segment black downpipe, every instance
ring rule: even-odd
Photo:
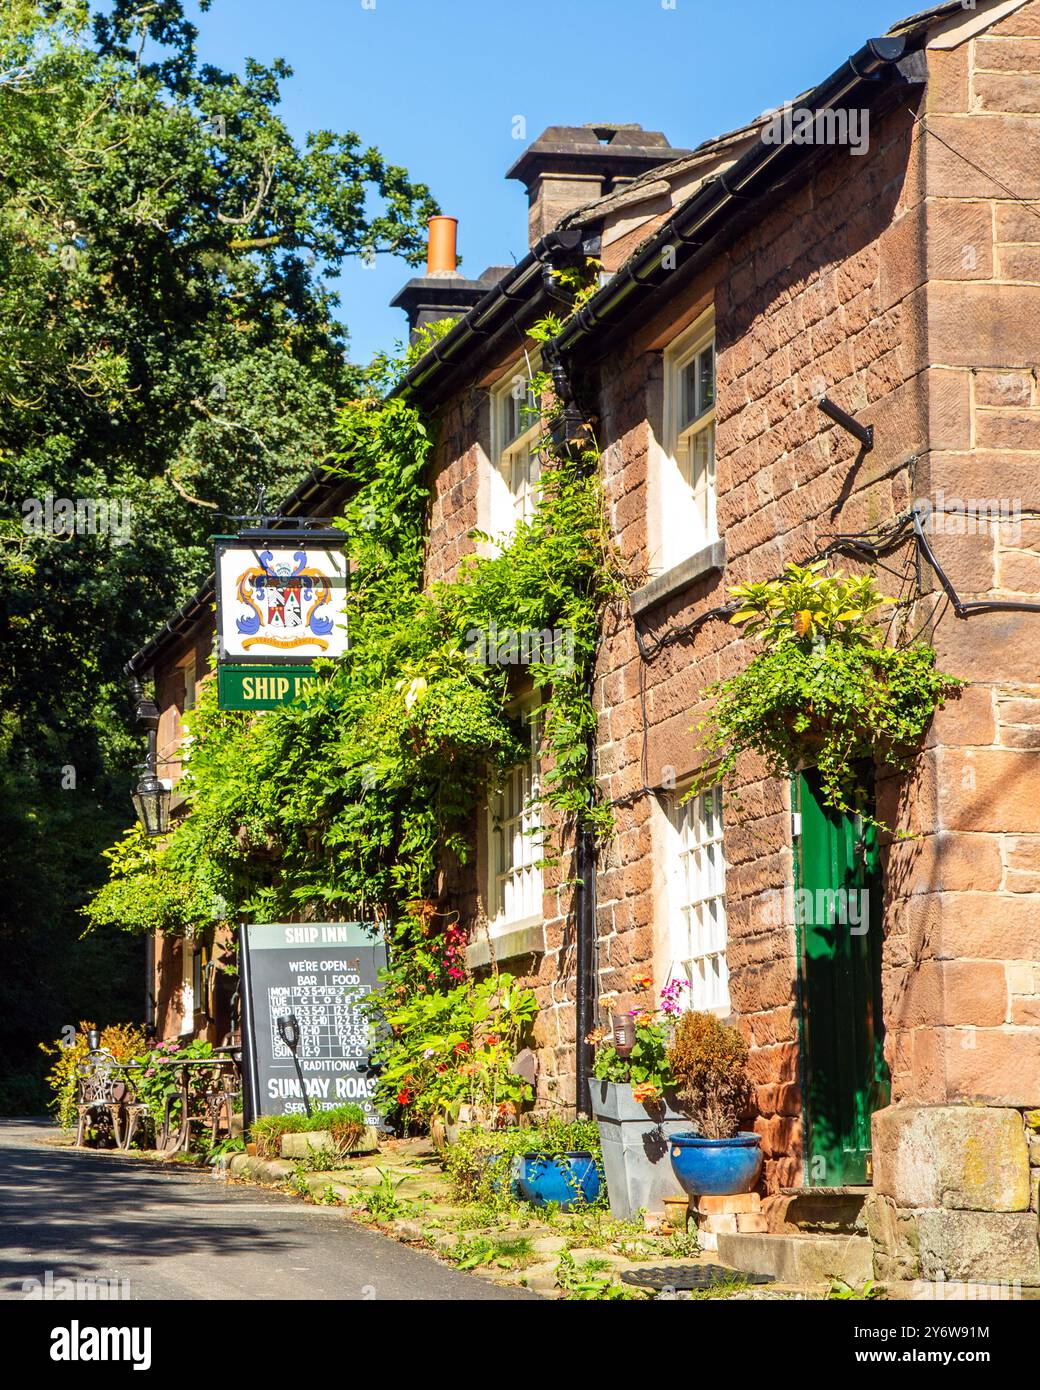
[[[597,844],[594,832],[582,825],[577,832],[578,905],[576,931],[576,1111],[581,1116],[591,1116],[591,1100],[589,1082],[591,1078],[591,1046],[586,1040],[594,1026],[596,999],[596,968]],[[590,740],[590,774],[594,775],[595,755],[595,735]]]
[[[576,831],[576,854],[575,999],[576,1112],[581,1116],[592,1116],[590,1089],[592,1050],[586,1039],[595,1025],[597,965],[596,961],[597,939],[596,922],[598,845],[594,830],[579,822]],[[561,453],[571,456],[581,448],[580,438],[585,422],[585,414],[578,406],[572,379],[561,357],[550,355],[548,361],[555,393],[562,407],[553,443]],[[596,771],[596,724],[589,733],[586,755],[586,769],[589,786],[594,786]],[[588,693],[591,704],[594,692],[594,673],[589,674]]]

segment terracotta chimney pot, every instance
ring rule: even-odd
[[[456,274],[457,265],[456,250],[457,219],[449,216],[433,216],[429,220],[427,276]]]

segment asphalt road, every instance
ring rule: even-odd
[[[52,1129],[44,1122],[0,1120],[0,1299],[25,1299],[25,1280],[94,1279],[123,1279],[129,1300],[538,1300],[527,1291],[494,1287],[478,1277],[447,1268],[426,1255],[347,1220],[340,1209],[316,1207],[256,1188],[231,1186],[197,1170],[174,1171],[97,1152],[52,1147],[40,1142]]]

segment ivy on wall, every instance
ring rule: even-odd
[[[545,466],[534,512],[503,545],[465,558],[455,579],[423,588],[431,438],[417,409],[392,391],[352,401],[340,412],[335,467],[351,485],[351,499],[340,519],[351,559],[350,651],[343,661],[318,665],[324,677],[303,700],[259,716],[217,710],[214,682],[206,682],[198,709],[190,715],[190,758],[180,784],[191,811],[159,846],[130,830],[109,853],[111,877],[84,910],[92,927],[194,933],[219,920],[277,920],[300,910],[332,916],[358,912],[414,937],[417,921],[428,935],[430,915],[408,907],[437,898],[438,875],[452,857],[465,864],[472,852],[474,809],[510,768],[527,757],[526,734],[509,710],[518,666],[474,658],[474,633],[563,631],[566,651],[537,649],[525,672],[543,697],[543,801],[558,821],[608,827],[611,810],[596,801],[586,750],[595,719],[588,688],[604,604],[625,589],[604,517],[594,440],[559,441],[560,408],[546,373],[532,380],[532,394],[543,402]],[[376,384],[386,387],[393,364],[382,362]],[[444,956],[441,971],[458,965]]]

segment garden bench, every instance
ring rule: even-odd
[[[92,1120],[108,1118],[117,1148],[129,1149],[141,1119],[147,1110],[146,1105],[137,1101],[131,1084],[125,1075],[125,1067],[108,1052],[101,1048],[91,1050],[77,1069],[78,1077],[76,1106],[77,1114],[76,1147],[83,1147],[88,1125]]]
[[[232,1129],[232,1115],[241,1099],[241,1090],[233,1089],[238,1076],[238,1067],[231,1058],[185,1058],[153,1063],[158,1068],[170,1068],[176,1077],[175,1086],[167,1097],[161,1126],[158,1133],[157,1148],[167,1154],[190,1149],[191,1125],[210,1124],[210,1143],[215,1143],[219,1134],[223,1117],[229,1137]],[[211,1074],[204,1082],[207,1087],[202,1096],[204,1108],[201,1114],[191,1113],[192,1095],[189,1074],[194,1068]]]

